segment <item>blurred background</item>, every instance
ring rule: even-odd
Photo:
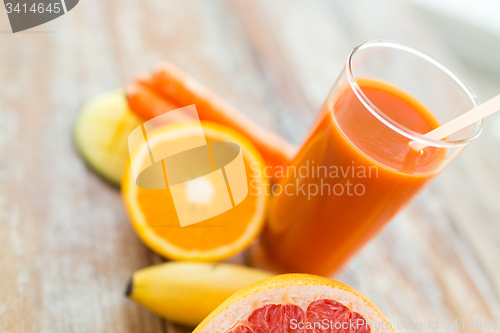
[[[130,83],[134,77],[166,58],[218,93],[251,118],[297,145],[304,139],[323,101],[353,48],[364,41],[383,38],[403,43],[430,54],[459,73],[483,101],[500,93],[500,1],[490,0],[193,0],[82,0],[71,12],[47,24],[12,35],[5,10],[0,11],[0,332],[165,332],[190,331],[166,322],[123,296],[127,281],[135,270],[163,261],[138,240],[127,220],[118,191],[90,171],[77,154],[72,138],[72,126],[81,104],[93,95]],[[500,114],[486,120],[484,133],[335,278],[365,293],[392,322],[423,322],[425,332],[429,321],[459,320],[500,320]],[[468,327],[448,331],[479,331]]]

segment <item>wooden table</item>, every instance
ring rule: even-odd
[[[188,331],[166,322],[123,296],[124,288],[133,271],[162,261],[138,240],[127,220],[118,191],[93,174],[78,156],[71,138],[73,121],[82,102],[93,95],[127,83],[140,72],[152,68],[159,60],[169,59],[210,87],[252,118],[297,144],[304,138],[320,105],[340,71],[350,50],[361,42],[380,37],[403,41],[447,61],[456,68],[461,68],[418,13],[397,0],[312,0],[225,0],[130,0],[114,1],[82,0],[71,13],[43,26],[15,35],[3,32],[0,38],[0,332],[138,332],[142,333]],[[335,278],[363,292],[394,322],[423,322],[423,332],[428,330],[428,320],[463,319],[500,320],[500,190],[499,117],[488,120],[482,137],[470,147]],[[6,14],[1,13],[0,30],[9,30]]]

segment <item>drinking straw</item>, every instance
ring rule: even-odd
[[[440,140],[446,137],[491,115],[500,110],[500,93],[486,102],[439,127],[431,131],[424,135],[427,138],[436,140]],[[409,145],[411,149],[418,152],[427,146],[426,144],[414,141],[410,141]]]

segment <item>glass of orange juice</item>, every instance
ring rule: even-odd
[[[400,44],[377,40],[360,45],[352,51],[343,70],[328,96],[309,135],[288,167],[274,171],[281,181],[273,187],[273,195],[269,209],[269,219],[253,257],[255,261],[281,272],[299,272],[323,275],[335,273],[448,165],[469,143],[479,136],[483,126],[480,121],[442,140],[427,139],[424,134],[478,105],[479,101],[467,84],[454,73],[432,58],[416,50]],[[408,145],[413,140],[428,146],[419,152],[412,151]]]

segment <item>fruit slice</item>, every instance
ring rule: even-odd
[[[247,267],[222,263],[171,262],[146,268],[135,272],[126,293],[130,298],[159,315],[172,321],[192,327],[197,325],[218,306],[235,292],[256,282],[271,277],[271,273]]]
[[[81,155],[88,164],[100,175],[115,185],[119,185],[123,175],[126,164],[129,158],[128,147],[128,137],[131,131],[141,124],[141,120],[129,109],[124,92],[120,89],[105,93],[94,98],[87,102],[82,108],[75,124],[74,135],[76,145]]]
[[[201,122],[206,142],[231,142],[237,144],[241,149],[247,176],[248,194],[239,204],[221,214],[192,225],[181,227],[170,189],[163,190],[139,188],[132,174],[131,168],[127,168],[122,183],[123,199],[133,227],[142,241],[157,253],[171,259],[183,260],[214,261],[226,258],[244,249],[259,233],[263,224],[267,199],[265,187],[270,185],[264,177],[264,163],[259,153],[248,140],[229,128],[213,123]],[[154,132],[148,135],[149,144],[152,152],[159,145],[165,146],[172,145],[192,147],[191,142],[200,140],[199,127],[191,123],[175,123],[157,128]],[[186,201],[194,212],[209,208],[218,200],[213,200],[212,194],[220,189],[205,178],[197,178],[185,186],[184,193]],[[143,161],[147,158],[145,149],[140,149],[130,158],[134,163]],[[185,167],[197,167],[193,164]]]
[[[254,284],[234,294],[209,315],[192,333],[279,333],[324,333],[337,332],[362,333],[375,332],[394,333],[395,331],[382,313],[364,296],[352,288],[339,282],[324,277],[302,274],[286,274],[269,278]]]

